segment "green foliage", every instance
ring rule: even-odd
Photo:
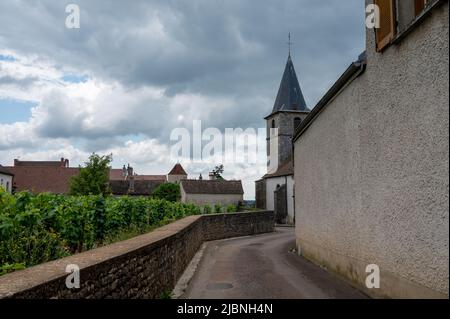
[[[226,207],[226,210],[228,213],[232,213],[237,212],[237,207],[235,205],[231,204]]]
[[[162,292],[159,299],[172,299],[172,292],[170,290],[166,290]]]
[[[15,263],[17,264],[6,264],[2,266],[0,266],[0,276],[14,271],[24,269],[25,267],[25,265],[20,263]]]
[[[218,204],[215,204],[214,209],[214,213],[218,214],[222,213],[222,205],[220,203],[216,203]]]
[[[113,241],[127,239],[189,215],[197,215],[201,213],[200,208],[192,204],[175,203],[164,200],[145,197],[118,197],[98,195],[74,196],[55,195],[46,193],[36,195],[26,192],[22,192],[12,195],[0,189],[0,274],[52,260],[78,252],[84,251]]]
[[[215,168],[211,172],[216,179],[223,180],[223,179],[222,175],[224,171],[224,167],[223,164],[222,164],[215,166]]]
[[[203,214],[210,214],[212,213],[212,209],[210,205],[206,204],[205,206],[204,204],[203,210]]]
[[[110,193],[109,182],[109,167],[112,160],[112,155],[104,156],[100,156],[94,153],[89,157],[89,161],[85,163],[85,167],[81,168],[79,175],[71,178],[70,185],[70,191],[71,195],[97,195],[101,194],[105,195]]]
[[[180,185],[175,183],[163,183],[156,188],[152,195],[153,197],[159,199],[163,199],[172,202],[176,202],[180,200],[181,196],[180,189]]]

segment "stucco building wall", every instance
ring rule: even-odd
[[[295,143],[296,239],[299,253],[339,274],[356,286],[377,297],[448,297],[449,225],[449,109],[448,2],[440,6],[405,38],[382,53],[375,52],[374,32],[369,30],[367,34],[367,67],[365,72],[341,91],[321,112]],[[377,264],[381,271],[381,288],[369,290],[365,288],[366,268],[367,264]]]
[[[167,175],[167,181],[170,183],[178,183],[182,180],[186,180],[187,179],[187,175]]]
[[[222,206],[226,206],[232,204],[237,206],[241,202],[243,201],[243,194],[186,194],[182,189],[181,194],[181,201],[187,203],[191,203],[202,206],[207,204],[213,207],[215,204],[219,204]]]
[[[0,173],[0,187],[3,187],[6,191],[11,192],[12,190],[13,181],[13,177],[10,175],[8,175]]]
[[[273,211],[274,209],[274,192],[278,185],[282,185],[287,184],[287,202],[288,218],[287,222],[291,225],[294,221],[294,200],[293,195],[294,189],[293,184],[294,186],[294,180],[293,176],[285,176],[287,177],[281,176],[283,177],[266,178],[266,209]]]

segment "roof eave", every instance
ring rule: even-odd
[[[302,123],[299,125],[294,134],[293,143],[303,134],[317,117],[323,109],[327,107],[332,99],[339,94],[340,91],[353,79],[364,73],[366,66],[366,60],[359,60],[352,63],[347,69],[329,90],[312,110]]]
[[[312,111],[309,110],[307,111],[289,110],[279,110],[275,112],[273,112],[269,115],[264,118],[266,120],[275,115],[281,113],[287,113],[304,114],[308,114]]]
[[[263,179],[267,179],[281,177],[290,176],[295,174],[292,172],[289,173],[271,174],[267,174],[263,176]]]
[[[12,173],[1,171],[0,170],[0,174],[9,176],[13,177],[16,176]]]

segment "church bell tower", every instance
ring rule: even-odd
[[[288,58],[275,102],[271,113],[265,118],[267,126],[267,153],[268,159],[267,166],[268,174],[276,173],[279,168],[292,160],[292,139],[295,129],[306,117],[310,111],[307,106],[299,84],[289,49]]]

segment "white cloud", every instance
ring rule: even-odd
[[[43,160],[48,159],[69,158],[72,165],[80,165],[86,160],[91,151],[101,150],[102,154],[113,154],[114,163],[117,167],[130,162],[140,174],[166,174],[171,167],[169,133],[172,128],[185,127],[191,130],[193,120],[203,120],[204,130],[211,123],[221,123],[234,103],[231,99],[209,97],[191,93],[182,93],[167,97],[161,88],[147,86],[130,89],[117,82],[107,82],[91,77],[84,82],[76,83],[69,83],[62,80],[63,75],[67,73],[45,62],[11,52],[17,59],[12,62],[0,61],[2,69],[12,79],[20,79],[33,78],[34,83],[30,90],[22,87],[18,81],[0,87],[0,96],[14,99],[35,101],[38,105],[32,108],[31,117],[27,122],[18,122],[11,124],[0,124],[0,160],[4,163],[11,163],[13,158]],[[246,199],[253,196],[253,181],[264,173],[260,166],[228,163],[226,177],[232,179],[245,179]],[[192,177],[196,178],[200,172],[207,175],[219,159],[209,159],[199,166],[187,164],[187,169],[193,168]],[[123,136],[143,136],[143,140],[138,141],[134,140],[121,141]]]
[[[307,101],[316,102],[327,88],[364,47],[364,3],[358,0],[336,1],[286,0],[261,4],[253,1],[230,0],[219,4],[213,1],[135,0],[132,4],[122,1],[77,1],[81,9],[81,28],[75,31],[64,28],[65,2],[48,0],[32,1],[17,0],[0,2],[0,48],[0,55],[15,57],[13,61],[0,59],[0,98],[35,102],[30,119],[4,125],[0,117],[0,163],[11,163],[14,157],[45,160],[66,157],[76,164],[82,163],[92,151],[114,153],[115,166],[130,162],[141,173],[163,174],[174,164],[169,161],[169,133],[175,127],[185,127],[190,130],[193,120],[202,120],[203,128],[216,127],[222,131],[227,127],[264,127],[263,117],[271,111],[287,52],[285,42],[288,31],[293,32],[293,54],[298,75]],[[265,174],[264,165],[226,164],[226,178],[244,179],[246,198],[251,198],[254,191],[253,181]],[[194,175],[213,169],[208,165],[189,164],[187,168]],[[62,79],[69,73],[87,80],[75,84]]]

